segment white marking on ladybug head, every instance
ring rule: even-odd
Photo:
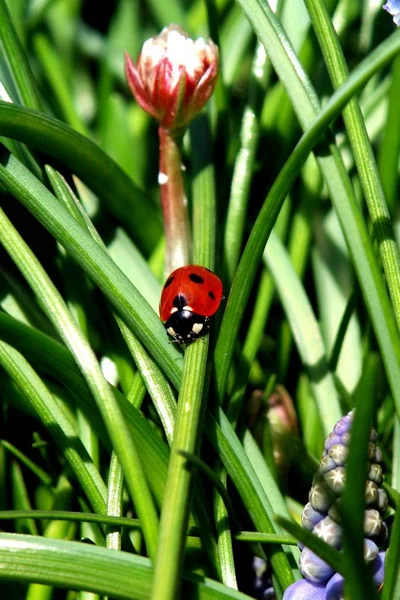
[[[158,181],[159,185],[164,185],[167,183],[169,178],[168,177],[166,174],[160,171],[158,174]]]
[[[187,310],[185,311],[193,312],[193,308],[191,306],[187,305],[183,307],[182,310]]]
[[[178,311],[178,308],[177,307],[173,307],[170,312],[170,314],[172,314]]]
[[[176,337],[176,334],[173,328],[172,327],[168,327],[170,328],[167,328],[167,333],[173,337]]]
[[[194,323],[192,327],[192,331],[197,335],[200,333],[203,328],[203,324],[201,323]]]

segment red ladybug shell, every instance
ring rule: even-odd
[[[184,296],[186,300],[186,304],[189,310],[198,315],[205,317],[210,317],[214,315],[218,309],[222,299],[222,294],[223,290],[221,281],[213,272],[206,268],[198,265],[189,265],[175,269],[167,279],[162,290],[159,311],[162,322],[165,323],[169,318],[174,309],[174,302],[178,295]]]

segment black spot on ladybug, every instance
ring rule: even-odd
[[[187,304],[187,300],[184,294],[180,293],[174,298],[173,302],[173,306],[177,308],[178,309],[185,307]]]
[[[215,296],[213,292],[211,290],[210,292],[209,290],[208,295],[212,300],[215,300]]]
[[[189,279],[193,282],[198,284],[202,284],[204,283],[204,279],[200,276],[199,275],[194,273],[190,273],[189,275]]]
[[[164,288],[165,289],[170,286],[174,279],[174,277],[172,276],[170,276],[165,283]]]

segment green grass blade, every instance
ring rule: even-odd
[[[158,317],[143,299],[134,287],[108,256],[92,238],[60,204],[56,198],[19,162],[11,156],[3,156],[5,167],[0,165],[0,180],[49,230],[93,280],[97,283],[127,324],[138,337],[153,356],[157,357],[159,366],[164,370],[174,385],[179,386],[181,371],[181,354],[173,345],[169,344],[163,327]]]
[[[358,389],[355,414],[351,429],[351,436],[347,461],[346,483],[341,506],[341,521],[343,525],[343,572],[346,582],[346,593],[355,598],[359,597],[371,599],[379,598],[371,579],[372,574],[365,564],[363,556],[364,550],[364,520],[365,498],[365,484],[368,472],[368,448],[371,426],[373,419],[376,401],[376,396],[373,392],[376,381],[376,369],[374,364],[376,356],[365,364],[365,374]]]
[[[154,556],[158,533],[158,517],[134,440],[131,435],[119,406],[109,385],[105,380],[93,351],[71,316],[61,296],[36,258],[6,216],[4,212],[0,210],[0,241],[26,279],[58,333],[71,351],[94,397],[124,471],[127,485],[139,517],[142,521],[149,556]]]
[[[375,237],[377,241],[396,320],[400,328],[400,252],[394,237],[393,229],[377,166],[360,107],[357,99],[353,98],[343,110],[343,117],[372,223]],[[306,0],[305,2],[323,53],[332,83],[336,89],[346,81],[348,74],[348,68],[338,39],[331,20],[324,4],[321,0]]]
[[[161,234],[161,221],[160,216],[146,196],[114,161],[110,158],[93,142],[60,121],[43,114],[4,102],[0,102],[0,135],[18,140],[53,157],[64,164],[104,201],[109,211],[122,221],[145,251],[150,253]]]
[[[0,571],[0,577],[2,581],[9,579],[25,582],[36,582],[69,589],[85,590],[110,596],[119,600],[148,600],[153,572],[149,559],[124,552],[117,552],[91,545],[68,541],[45,539],[41,537],[0,533],[0,561],[3,567]],[[250,600],[249,596],[228,588],[220,583],[200,576],[185,575],[182,588],[182,597],[204,600]]]
[[[95,512],[105,512],[106,502],[106,489],[105,485],[73,427],[36,373],[21,355],[7,344],[0,342],[0,363],[24,394],[38,416],[55,440],[71,467],[87,496]]]
[[[186,460],[181,451],[191,454],[198,452],[204,417],[207,386],[206,372],[209,335],[186,347],[178,405],[165,494],[160,523],[160,537],[154,574],[154,581],[151,598],[155,600],[175,600],[178,589],[189,513],[193,475],[191,470],[187,468]],[[193,262],[213,269],[215,260],[216,226],[214,170],[211,160],[209,126],[206,116],[201,114],[192,126],[191,136],[195,178],[193,182]]]
[[[285,248],[277,236],[272,231],[264,255],[264,259],[274,280],[276,288],[291,328],[303,364],[307,368],[317,403],[325,434],[326,437],[342,415],[338,396],[332,375],[329,369],[322,334],[305,291],[295,271]]]
[[[253,467],[240,442],[221,409],[217,409],[216,416],[207,415],[206,424],[206,430],[210,441],[218,453],[228,473],[239,493],[251,519],[258,531],[268,533],[279,533],[273,523],[274,512],[268,497],[261,484]],[[281,548],[276,548],[271,556],[271,565],[283,590],[293,582],[293,574],[287,557]]]
[[[41,110],[41,103],[35,81],[26,55],[15,29],[5,0],[0,0],[0,40],[19,96],[19,100],[28,107],[37,110]]]
[[[250,236],[235,277],[223,320],[215,354],[215,367],[217,376],[218,394],[221,401],[225,392],[235,342],[260,259],[270,232],[284,200],[299,170],[330,120],[373,72],[393,56],[400,46],[400,32],[396,32],[368,57],[368,61],[361,65],[317,117],[318,101],[285,36],[267,5],[261,8],[256,0],[243,0],[242,5],[264,44],[276,70],[290,93],[292,101],[305,128],[309,127],[276,179],[259,214]],[[368,234],[346,172],[335,146],[330,146],[331,157],[323,148],[319,149],[319,163],[336,209],[351,253],[382,353],[392,392],[396,399],[396,407],[400,412],[400,396],[398,392],[400,384],[400,342],[396,325]]]

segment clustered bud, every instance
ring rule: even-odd
[[[353,415],[353,411],[338,421],[333,431],[326,440],[319,468],[313,479],[313,484],[309,494],[309,501],[302,512],[302,525],[336,549],[341,550],[342,529],[340,515],[340,504],[346,478],[346,463]],[[374,584],[378,587],[383,583],[385,553],[383,549],[387,546],[388,532],[387,526],[382,517],[386,510],[388,502],[385,490],[381,487],[383,479],[381,463],[383,454],[375,444],[377,435],[373,429],[369,437],[368,456],[368,474],[365,495],[364,530],[364,558],[366,562],[372,563]],[[342,600],[344,596],[344,584],[343,577],[337,573],[324,561],[308,548],[301,545],[300,569],[305,579],[296,582],[285,590],[284,600]]]
[[[210,40],[206,41],[202,38],[193,40],[176,25],[169,25],[159,35],[149,39],[144,43],[136,65],[126,52],[125,57],[126,79],[137,102],[144,110],[158,121],[160,126],[172,130],[179,130],[185,127],[200,111],[213,93],[219,70],[219,56],[218,47]]]
[[[136,63],[125,52],[125,70],[127,81],[134,97],[139,105],[159,123],[159,184],[166,242],[165,249],[165,268],[166,276],[176,269],[190,262],[191,250],[191,237],[188,211],[182,175],[183,169],[180,146],[183,134],[191,121],[197,116],[213,93],[217,80],[219,69],[219,49],[211,40],[206,41],[202,38],[192,39],[176,25],[170,25],[162,30],[160,34],[147,40],[143,45]]]

